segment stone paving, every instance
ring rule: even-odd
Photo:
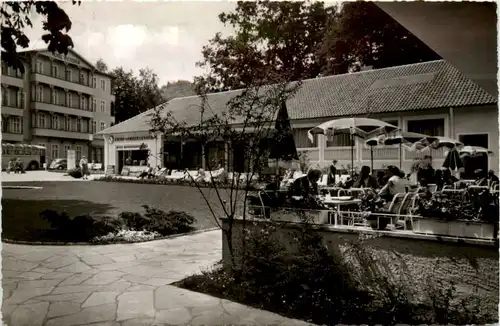
[[[170,325],[309,325],[304,322],[285,318],[276,314],[251,308],[243,305],[175,287],[168,284],[208,268],[221,259],[221,230],[216,230],[170,239],[138,244],[124,244],[100,246],[29,246],[8,244],[4,243],[2,252],[3,298],[2,312],[4,324],[15,326],[32,326],[107,325],[111,326]]]

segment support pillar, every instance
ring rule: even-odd
[[[317,135],[318,145],[318,149],[319,153],[318,158],[318,163],[321,167],[326,166],[325,154],[326,142],[326,136],[324,135]]]
[[[228,171],[229,165],[229,143],[226,141],[224,141],[224,167],[225,171]]]

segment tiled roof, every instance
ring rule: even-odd
[[[428,62],[359,72],[304,80],[302,85],[295,95],[287,101],[287,106],[291,120],[363,115],[369,112],[374,113],[412,111],[445,107],[455,107],[494,104],[498,103],[496,99],[446,61],[440,60]],[[176,119],[184,121],[189,124],[196,124],[199,120],[200,97],[196,96],[172,99],[165,110],[173,113]],[[150,110],[100,132],[104,134],[110,134],[134,131],[149,131]],[[223,110],[229,100],[242,91],[230,91],[211,94],[207,96],[211,109],[219,112]]]

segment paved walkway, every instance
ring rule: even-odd
[[[4,244],[2,253],[3,297],[2,313],[5,325],[20,326],[27,325],[32,326],[107,325],[111,326],[172,325],[308,325],[303,322],[284,318],[275,314],[206,295],[167,285],[212,265],[221,259],[221,231],[217,230],[171,239],[138,244],[125,244],[101,246],[29,246]]]

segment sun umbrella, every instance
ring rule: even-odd
[[[444,137],[438,136],[436,140],[430,145],[431,148],[438,149],[444,147],[451,148],[451,149],[463,146],[463,143],[448,137]]]
[[[447,155],[443,164],[443,167],[451,169],[452,171],[457,170],[463,167],[463,164],[461,159],[459,153],[456,148],[451,150],[450,150]]]
[[[494,153],[483,147],[477,146],[465,146],[461,148],[459,152],[461,157],[466,156],[473,156],[488,155]]]
[[[417,143],[428,146],[432,143],[438,139],[433,136],[428,136],[424,134],[402,131],[398,131],[388,135],[384,142],[385,145],[392,145],[399,144],[400,154],[399,152],[400,160],[400,169],[402,166],[402,144],[411,146]]]
[[[341,119],[331,120],[309,130],[308,135],[312,141],[315,134],[323,134],[328,136],[332,136],[338,134],[350,134],[352,140],[355,136],[366,139],[390,132],[398,129],[399,128],[381,120],[366,118],[343,118]],[[354,172],[354,141],[351,144],[351,163],[352,175]]]
[[[278,112],[275,124],[275,129],[273,133],[273,138],[269,158],[272,160],[270,165],[275,165],[277,170],[279,166],[286,168],[290,168],[293,164],[298,165],[298,155],[287,110],[286,103],[283,102]]]

